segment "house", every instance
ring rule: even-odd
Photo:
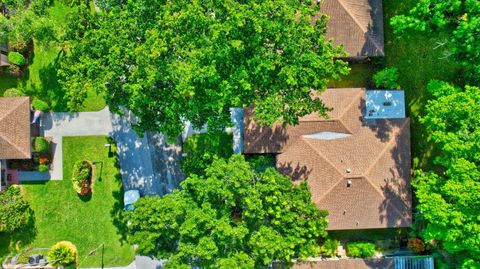
[[[243,153],[248,154],[276,154],[276,168],[295,182],[307,182],[310,188],[313,202],[321,209],[326,209],[329,213],[329,224],[327,230],[345,230],[408,227],[412,222],[412,212],[410,184],[411,159],[410,152],[410,121],[405,115],[404,92],[395,90],[368,90],[360,88],[328,89],[319,96],[325,104],[333,110],[328,113],[329,118],[325,119],[314,113],[301,118],[296,126],[283,126],[277,123],[272,127],[259,126],[252,118],[253,112],[251,108],[244,111]]]
[[[385,56],[384,46],[383,11],[382,4],[382,0],[320,0],[320,11],[330,17],[327,26],[327,31],[326,35],[328,39],[332,38],[335,45],[343,45],[350,58],[356,59],[360,59],[368,57]]]
[[[11,171],[7,168],[7,160],[18,159],[30,159],[32,154],[31,145],[31,126],[30,121],[31,117],[30,106],[30,97],[2,97],[0,100],[0,178],[0,191],[13,180]]]

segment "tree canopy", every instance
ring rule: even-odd
[[[103,11],[94,15],[84,14],[82,21],[84,26],[76,37],[68,41],[69,46],[60,71],[63,78],[63,83],[71,98],[70,107],[80,105],[88,87],[101,91],[112,110],[123,106],[132,111],[139,119],[135,126],[139,130],[155,130],[174,138],[183,130],[183,121],[190,120],[196,128],[207,124],[210,129],[222,129],[230,121],[229,108],[245,105],[255,105],[258,122],[270,124],[278,120],[290,124],[296,123],[299,117],[316,111],[325,116],[326,109],[320,99],[311,97],[311,89],[324,90],[329,79],[336,78],[348,71],[346,63],[335,58],[344,54],[342,47],[337,47],[325,39],[326,16],[316,16],[320,8],[309,1],[270,1],[262,0],[192,1],[187,4],[183,1],[152,1],[144,0],[123,2],[114,0],[100,1]]]
[[[181,184],[181,189],[162,197],[144,197],[135,203],[135,209],[130,217],[131,242],[138,245],[138,250],[141,254],[154,256],[158,258],[168,258],[167,268],[191,268],[197,266],[204,268],[267,268],[268,264],[275,260],[286,262],[294,258],[316,256],[319,252],[318,241],[326,236],[327,212],[319,210],[311,200],[311,195],[306,184],[293,185],[289,179],[272,168],[257,173],[241,155],[234,155],[228,160],[216,159],[206,171],[206,176],[192,175]]]
[[[0,232],[11,232],[21,227],[28,222],[29,215],[29,207],[28,203],[24,200],[19,188],[15,187],[8,187],[6,191],[0,193],[0,204],[1,208],[0,213]]]
[[[417,208],[428,223],[422,233],[425,239],[444,248],[455,257],[464,262],[465,268],[472,268],[467,264],[478,264],[480,255],[480,221],[478,212],[480,208],[480,119],[480,89],[476,87],[466,87],[462,90],[444,82],[433,81],[428,85],[428,89],[435,98],[427,103],[426,114],[421,121],[431,133],[433,141],[438,145],[442,152],[435,161],[445,169],[442,173],[435,173],[431,171],[423,172],[419,171],[414,185],[419,203]]]
[[[467,69],[467,76],[472,83],[480,83],[480,1],[476,0],[420,0],[414,8],[406,15],[395,16],[391,22],[395,32],[400,36],[408,34],[408,30],[412,30],[430,34],[434,33],[443,32],[447,33],[450,43],[452,53],[455,59]]]
[[[47,15],[47,9],[51,2],[48,0],[34,0],[30,1],[24,0],[5,0],[1,2],[5,4],[3,12],[0,12],[0,44],[9,41],[12,48],[19,50],[24,49],[34,38],[42,44],[44,44],[56,39],[57,34],[57,30],[51,19]]]

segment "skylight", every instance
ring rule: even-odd
[[[343,138],[350,137],[351,135],[349,134],[333,132],[321,132],[319,133],[303,135],[303,137],[309,139],[328,140],[342,139]]]

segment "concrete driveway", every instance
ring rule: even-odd
[[[131,128],[131,123],[136,120],[132,113],[125,111],[123,116],[111,113],[107,107],[97,112],[64,113],[52,112],[42,116],[40,127],[40,134],[52,138],[53,162],[53,168],[50,172],[50,179],[63,180],[63,165],[62,140],[63,136],[96,136],[100,135],[111,136],[116,141],[124,190],[138,189],[142,195],[163,195],[178,187],[184,176],[179,167],[179,161],[181,157],[181,145],[168,145],[162,134],[149,133],[140,138]]]

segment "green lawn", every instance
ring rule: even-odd
[[[117,155],[109,158],[108,151],[103,145],[113,142],[106,137],[64,137],[63,144],[64,180],[22,184],[26,198],[34,212],[34,221],[27,230],[16,234],[14,238],[2,240],[0,234],[0,249],[4,249],[7,244],[12,251],[17,240],[22,240],[22,246],[43,247],[49,247],[61,240],[67,240],[73,242],[79,250],[79,255],[80,267],[106,267],[123,266],[132,262],[134,258],[133,248],[124,240],[122,224],[117,222],[115,216],[123,210],[123,193]],[[70,178],[74,162],[83,159],[96,162],[94,173],[94,184],[92,199],[81,199],[73,189]],[[84,260],[87,253],[101,244],[105,244],[104,252],[100,251]],[[6,255],[0,251],[0,257]]]
[[[3,96],[3,91],[8,88],[15,87],[21,88],[26,94],[46,100],[50,100],[53,111],[68,111],[66,100],[64,100],[65,92],[59,84],[56,71],[58,67],[58,61],[61,56],[60,52],[61,50],[52,43],[50,46],[44,47],[37,45],[34,46],[34,52],[26,75],[22,79],[17,79],[4,75],[0,75],[0,92]],[[55,1],[53,6],[49,7],[49,13],[58,25],[64,25],[67,13],[73,9],[59,1]],[[88,97],[85,102],[82,111],[98,111],[105,107],[105,102],[102,96],[97,95],[94,91],[88,92]]]
[[[431,166],[435,150],[428,134],[418,120],[427,101],[430,97],[426,92],[426,86],[431,79],[438,79],[461,84],[461,70],[455,65],[451,59],[444,57],[449,45],[434,49],[439,41],[443,41],[443,37],[429,38],[422,34],[412,34],[409,38],[397,39],[389,23],[393,16],[405,13],[416,4],[416,0],[384,0],[383,0],[385,32],[385,50],[386,56],[382,59],[377,59],[368,64],[351,64],[352,73],[338,81],[329,82],[329,87],[372,87],[372,75],[378,70],[388,67],[394,67],[398,68],[400,75],[399,83],[406,92],[407,112],[411,120],[411,133],[413,165],[417,168]]]

